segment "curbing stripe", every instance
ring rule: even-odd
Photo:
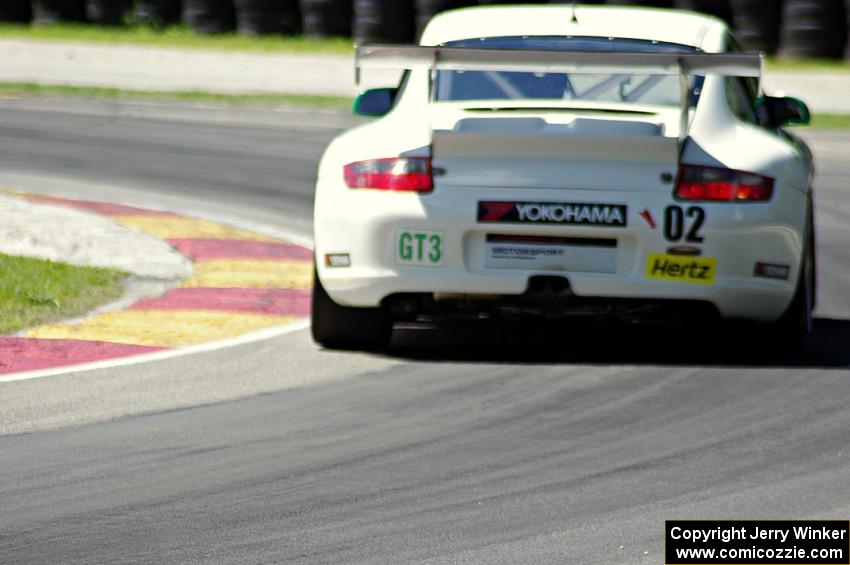
[[[303,319],[284,326],[278,326],[242,335],[234,338],[210,342],[178,349],[168,349],[151,353],[145,353],[132,356],[78,364],[44,370],[30,371],[0,377],[0,383],[25,381],[63,375],[80,373],[97,370],[130,366],[150,362],[161,361],[243,345],[275,338],[305,330],[310,327],[309,319]]]
[[[235,312],[304,317],[309,316],[311,295],[308,289],[286,289],[204,288],[177,288],[169,291],[161,297],[142,300],[131,306],[131,310],[197,310],[202,308],[224,312]]]
[[[194,262],[193,275],[180,285],[184,288],[296,288],[304,289],[311,285],[313,268],[312,262],[302,261],[235,260],[210,260]]]
[[[110,218],[122,225],[140,230],[156,237],[165,239],[202,238],[247,240],[273,242],[279,242],[277,239],[250,231],[232,227],[213,221],[182,216],[176,216],[159,215],[155,216],[141,215],[117,215]]]
[[[207,239],[169,239],[168,242],[183,254],[196,261],[216,259],[268,259],[277,260],[282,259],[312,261],[312,251],[301,246],[287,243],[237,240]]]
[[[172,212],[167,212],[144,209],[125,205],[106,202],[89,201],[74,199],[66,199],[59,197],[47,195],[24,195],[21,197],[34,203],[59,205],[84,210],[107,216],[133,215],[156,216],[163,216],[180,217]]]
[[[161,350],[162,348],[105,342],[76,340],[44,340],[19,337],[0,337],[0,374],[13,373],[61,366],[94,360],[115,358]]]
[[[159,347],[179,347],[228,338],[273,326],[287,323],[297,320],[292,316],[280,316],[263,314],[223,312],[206,310],[129,310],[102,314],[73,325],[46,325],[27,332],[26,337],[43,339],[84,340]]]

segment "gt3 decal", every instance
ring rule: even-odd
[[[443,232],[435,231],[424,231],[408,229],[401,229],[397,231],[396,250],[396,263],[411,266],[438,267],[442,265],[443,259]]]
[[[664,227],[664,238],[671,242],[680,242],[684,236],[684,241],[688,243],[702,243],[704,239],[701,232],[706,216],[705,209],[695,206],[684,209],[680,206],[672,205],[665,208]]]
[[[645,276],[650,279],[710,285],[715,283],[717,262],[716,258],[689,257],[654,253],[648,256]]]
[[[581,225],[593,225],[609,227],[627,227],[627,206],[618,204],[551,202],[484,201],[479,201],[477,218],[479,222],[488,223],[527,223]]]

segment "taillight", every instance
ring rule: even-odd
[[[346,184],[349,188],[359,188],[398,191],[429,192],[433,190],[431,159],[427,157],[411,157],[405,158],[399,157],[361,161],[348,164],[344,168],[344,177]]]
[[[675,195],[678,199],[693,201],[716,201],[739,202],[767,201],[771,198],[774,186],[774,179],[753,173],[745,172],[722,168],[682,165],[679,170],[678,180]]]

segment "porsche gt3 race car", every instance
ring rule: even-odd
[[[315,200],[315,260],[312,330],[315,341],[330,348],[381,348],[389,343],[393,321],[441,319],[456,316],[486,317],[615,318],[640,321],[662,318],[737,320],[764,323],[775,333],[777,346],[803,348],[811,332],[816,287],[811,154],[805,144],[782,127],[809,122],[808,108],[797,99],[765,96],[760,90],[761,55],[743,53],[723,21],[699,14],[646,8],[546,6],[464,8],[439,15],[427,26],[419,46],[359,46],[357,53],[357,76],[374,68],[404,69],[399,88],[366,90],[355,102],[355,113],[380,118],[339,136],[328,147],[320,163]]]

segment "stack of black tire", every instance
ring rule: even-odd
[[[85,0],[33,0],[31,5],[33,20],[37,23],[52,23],[60,21],[75,22],[86,22],[86,11]]]
[[[672,7],[673,3],[673,0],[619,0],[615,3],[621,5],[641,6],[645,6],[667,8]]]
[[[32,10],[29,0],[3,0],[0,3],[0,22],[29,23],[32,18]]]
[[[190,28],[201,33],[222,33],[236,30],[236,17],[234,3],[230,0],[183,0],[183,19]]]
[[[792,57],[814,57],[839,58],[843,56],[847,33],[846,21],[843,0],[784,0],[781,20],[780,55]]]
[[[139,22],[147,24],[157,28],[161,28],[176,24],[181,21],[182,11],[182,0],[136,0],[135,5],[135,20]]]
[[[86,0],[86,16],[89,22],[100,25],[111,26],[119,26],[125,24],[125,19],[132,8],[132,4],[130,0]]]
[[[414,38],[414,8],[412,0],[353,0],[353,15],[352,32],[356,43],[370,43],[383,42],[406,43],[412,42]]]
[[[217,33],[230,32],[235,30],[244,35],[275,35],[300,33],[301,27],[300,7],[298,0],[183,0],[183,20],[193,30],[203,33]],[[334,23],[335,19],[327,17],[321,21]],[[326,0],[325,4],[333,3]],[[302,0],[306,4],[310,3]]]
[[[688,10],[705,13],[719,18],[731,24],[732,22],[732,12],[729,0],[674,0],[674,7],[678,9]]]
[[[781,16],[781,3],[774,0],[731,0],[734,27],[738,38],[746,50],[761,51],[772,54],[777,52],[779,43],[779,35]]]
[[[299,4],[298,0],[234,0],[237,26],[238,33],[246,35],[274,35],[285,34],[289,35],[299,33],[301,28],[301,21]]]
[[[311,37],[351,36],[351,22],[353,9],[352,0],[300,0],[303,30],[304,34]]]

